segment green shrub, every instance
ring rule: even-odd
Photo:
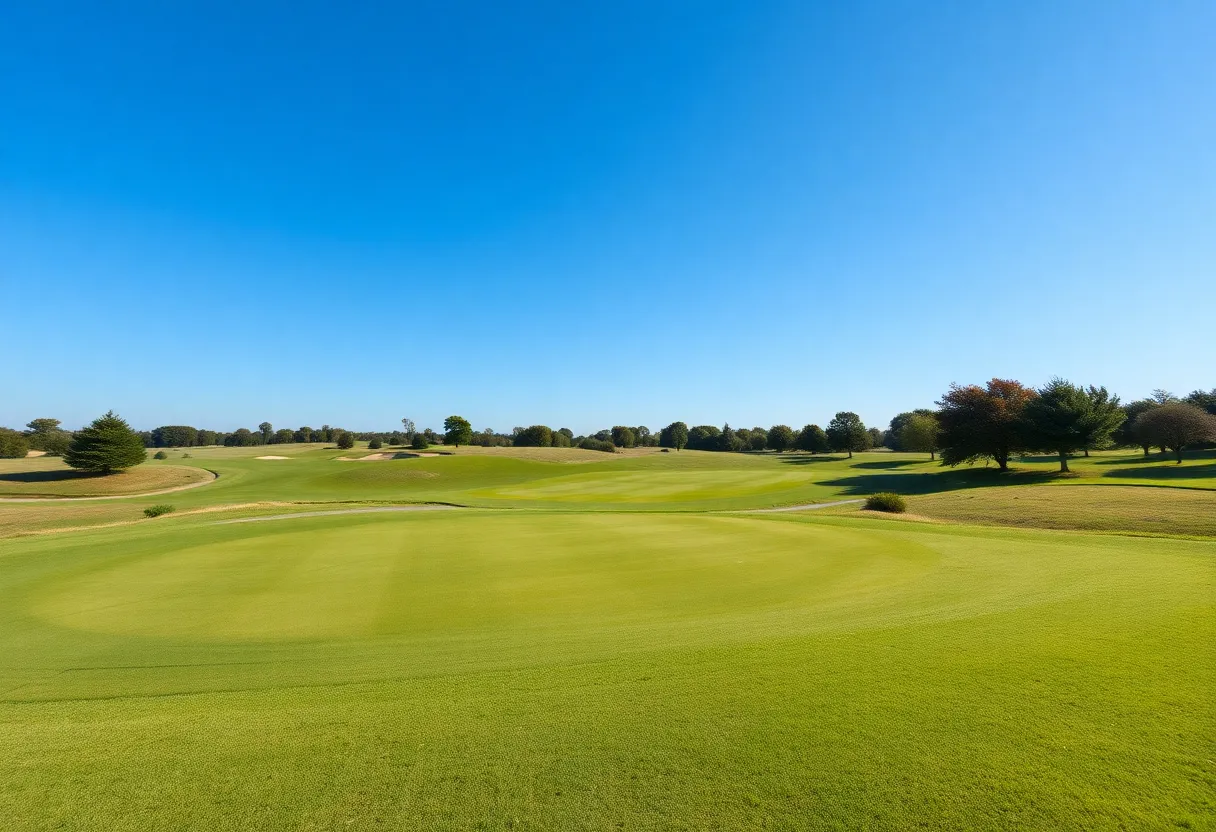
[[[368,448],[374,450],[378,450],[382,448],[382,441],[379,439],[373,439],[369,441]]]
[[[183,453],[182,456],[182,458],[191,458],[191,454],[189,453]]]
[[[144,509],[143,512],[146,517],[153,518],[165,514],[173,512],[176,508],[172,505],[166,504],[158,504]]]
[[[0,428],[0,458],[24,458],[29,450],[29,444],[27,438],[19,432],[5,428]]]
[[[154,454],[153,458],[157,460],[163,460],[168,458],[168,454],[165,451],[161,450]]]
[[[601,440],[591,437],[587,437],[580,442],[579,447],[584,449],[601,451],[609,453],[615,453],[616,449],[615,445],[611,441]]]
[[[890,492],[882,492],[867,496],[865,503],[865,509],[870,510],[894,513],[902,513],[906,511],[906,504],[904,499],[900,495]]]
[[[415,450],[426,450],[429,446],[429,442],[426,436],[420,432],[416,432],[413,437],[410,444],[410,447]]]
[[[337,448],[346,450],[351,449],[355,446],[355,441],[354,434],[348,432],[344,432],[337,438]]]

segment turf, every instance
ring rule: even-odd
[[[119,496],[173,488],[205,482],[212,479],[211,473],[201,468],[181,465],[144,464],[124,472],[108,475],[100,475],[71,469],[58,458],[40,457],[16,460],[0,460],[0,497],[15,498],[41,498]]]
[[[0,815],[7,829],[1201,829],[1215,825],[1216,540],[1180,538],[1212,534],[1211,456],[1182,464],[1112,452],[1074,461],[1077,477],[1054,476],[1052,460],[1022,459],[1014,472],[943,468],[908,454],[827,456],[462,449],[444,457],[349,463],[337,448],[275,446],[289,460],[256,460],[266,449],[203,449],[135,469],[156,476],[182,465],[218,472],[215,483],[170,495],[90,502],[0,504],[0,670]],[[883,490],[900,490],[928,524],[830,511],[739,515],[750,509],[838,499]],[[474,506],[447,512],[313,516],[224,525],[237,518],[419,502]],[[146,521],[143,506],[170,501],[175,513]]]
[[[1212,564],[1216,543],[936,527],[790,516],[474,511],[433,514],[301,518],[246,525],[147,525],[8,542],[0,562],[0,687],[0,812],[10,828],[163,829],[645,829],[1168,828],[1212,822]]]

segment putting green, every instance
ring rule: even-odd
[[[483,514],[399,522],[382,518],[284,520],[245,529],[243,537],[177,548],[174,535],[142,556],[102,561],[42,591],[35,607],[39,615],[60,626],[102,633],[223,641],[313,639],[492,631],[520,625],[543,631],[576,628],[586,624],[665,625],[745,612],[754,617],[784,609],[822,608],[858,597],[865,588],[897,585],[927,568],[936,558],[930,550],[913,546],[895,548],[865,531],[725,517],[654,515],[622,518],[597,514],[544,516]]]

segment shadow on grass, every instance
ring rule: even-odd
[[[1102,472],[1103,477],[1113,477],[1143,479],[1193,479],[1209,477],[1216,478],[1216,463],[1201,465],[1179,465],[1173,462],[1167,463],[1163,460],[1156,460],[1157,465],[1149,467],[1144,466],[1115,469]]]
[[[881,470],[898,469],[910,466],[922,465],[926,463],[934,462],[925,457],[924,459],[902,460],[854,463],[851,467],[859,469],[872,470]]]
[[[1167,452],[1163,454],[1159,452],[1154,452],[1146,457],[1141,454],[1113,459],[1097,461],[1096,465],[1110,466],[1119,465],[1156,465],[1175,462],[1176,458],[1172,452]],[[1183,450],[1184,461],[1211,459],[1216,460],[1216,450]]]
[[[52,471],[17,472],[0,474],[0,482],[11,482],[32,484],[39,483],[60,482],[100,478],[109,475],[100,473],[74,470],[56,470]]]
[[[783,454],[778,457],[781,462],[786,464],[801,465],[816,463],[847,461],[848,457],[843,455],[829,455],[825,454],[821,455],[801,454]]]
[[[864,495],[887,491],[903,494],[926,494],[973,488],[1042,484],[1060,479],[1061,475],[1056,471],[1014,470],[1003,472],[994,468],[986,469],[948,470],[933,472],[917,473],[861,475],[822,481],[821,485],[839,487],[847,495]]]

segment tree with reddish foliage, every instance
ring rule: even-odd
[[[1036,392],[1016,381],[994,378],[983,387],[976,385],[960,386],[956,384],[937,402],[939,409],[937,417],[941,430],[939,439],[943,464],[951,466],[983,459],[992,459],[1002,471],[1008,470],[1008,461],[1013,454],[1027,449],[1022,417],[1025,405],[1036,396]]]

